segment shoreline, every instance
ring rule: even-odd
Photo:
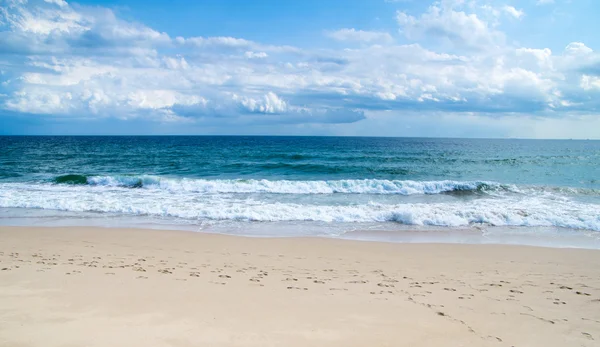
[[[0,322],[0,346],[61,346],[65,345],[112,346],[361,346],[594,346],[600,336],[600,251],[505,245],[433,244],[407,244],[322,238],[255,238],[182,231],[99,228],[0,227]]]
[[[85,216],[78,218],[74,215],[56,215],[49,219],[41,215],[34,217],[0,217],[0,228],[48,228],[52,229],[67,228],[129,229],[140,230],[179,231],[205,234],[255,238],[310,238],[405,244],[444,244],[529,246],[547,248],[600,250],[600,232],[556,227],[490,226],[480,226],[476,225],[460,227],[409,225],[387,225],[380,223],[355,223],[350,231],[348,225],[338,224],[327,224],[312,222],[237,222],[226,224],[178,224],[173,221],[122,216],[113,216],[112,218]]]

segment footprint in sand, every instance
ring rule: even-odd
[[[591,334],[584,332],[582,332],[582,336],[583,334],[587,339],[591,340],[595,340],[594,339]]]
[[[577,291],[576,290],[576,294],[579,295],[587,296],[591,296],[591,294],[583,292]]]
[[[390,284],[378,283],[377,286],[382,287],[395,287],[394,285]]]

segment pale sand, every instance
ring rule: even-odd
[[[63,347],[237,346],[600,346],[600,251],[501,246],[387,244],[323,239],[253,239],[186,232],[79,228],[2,228],[0,232],[0,346],[15,347],[28,346]]]

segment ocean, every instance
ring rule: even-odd
[[[0,225],[133,227],[189,230],[251,236],[318,236],[380,241],[415,242],[510,243],[565,247],[600,248],[600,141],[484,139],[208,136],[73,137],[62,136],[0,136]]]

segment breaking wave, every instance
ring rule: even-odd
[[[499,184],[495,182],[475,181],[453,181],[449,180],[439,181],[383,180],[373,179],[351,180],[309,181],[237,179],[233,180],[177,179],[146,175],[142,176],[89,176],[69,174],[56,177],[51,181],[56,184],[83,185],[110,187],[136,188],[177,192],[216,193],[261,193],[284,194],[394,194],[404,195],[455,193],[479,193],[503,191],[512,192],[520,192],[516,186]]]
[[[444,181],[432,182],[371,180],[322,181],[213,180],[183,179],[178,180],[148,176],[135,177],[119,176],[63,176],[54,183],[0,183],[0,208],[25,208],[174,218],[203,221],[249,221],[260,222],[283,221],[310,221],[340,223],[375,222],[392,222],[410,225],[423,225],[457,227],[478,224],[497,226],[547,226],[600,231],[600,209],[598,204],[580,202],[568,196],[541,190],[534,194],[518,193],[517,187],[505,186],[497,183]],[[476,192],[496,191],[501,193],[474,199],[448,198],[427,195],[461,191]],[[372,194],[398,194],[389,196],[371,195],[360,199],[349,194],[336,200],[331,193]],[[403,195],[425,194],[415,203],[413,198]],[[303,194],[296,197],[276,195],[270,193]],[[247,195],[242,193],[259,193]]]

